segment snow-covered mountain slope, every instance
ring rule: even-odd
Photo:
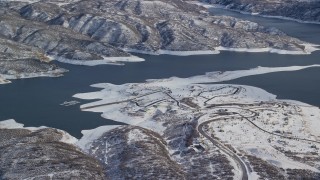
[[[131,55],[130,52],[153,54],[189,55],[194,54],[215,54],[222,50],[229,51],[268,52],[286,54],[309,54],[317,49],[313,45],[289,36],[274,28],[262,26],[256,23],[226,16],[212,16],[207,13],[206,9],[181,0],[166,1],[162,0],[135,0],[131,1],[117,0],[98,1],[100,0],[67,1],[45,0],[41,1],[0,1],[0,37],[1,42],[0,52],[2,57],[0,65],[5,71],[1,72],[0,79],[5,79],[3,76],[15,78],[29,77],[36,75],[39,70],[34,66],[33,75],[29,75],[28,68],[21,68],[18,72],[14,61],[4,61],[8,59],[18,60],[22,66],[37,64],[41,61],[57,60],[61,62],[84,65],[109,64],[118,64],[122,61],[140,61],[144,60]],[[32,59],[32,64],[22,59]],[[12,70],[17,73],[7,73]],[[16,54],[20,49],[24,50]]]

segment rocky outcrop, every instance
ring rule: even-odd
[[[50,128],[39,129],[34,131],[20,128],[22,129],[0,129],[0,179],[74,179],[81,177],[81,179],[104,179],[103,169],[99,162],[85,154],[73,145],[61,141],[65,135],[63,131]]]
[[[248,0],[200,0],[203,2],[214,4],[222,5],[229,9],[246,12],[253,13],[257,13],[261,15],[276,16],[290,18],[301,21],[315,22],[318,23],[320,22],[320,1],[318,0],[305,1],[299,0],[275,0],[271,1],[265,0],[260,1]]]
[[[186,179],[185,175],[178,163],[172,160],[166,147],[166,143],[159,134],[143,128],[132,126],[122,126],[120,127],[103,133],[98,139],[94,140],[90,146],[88,153],[106,165],[104,172],[108,178],[113,179]]]

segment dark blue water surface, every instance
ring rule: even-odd
[[[167,78],[172,76],[187,77],[203,74],[212,71],[228,71],[254,68],[258,66],[275,67],[282,66],[303,65],[320,64],[320,52],[316,52],[310,55],[282,55],[267,53],[247,53],[223,52],[218,55],[207,55],[182,57],[165,55],[158,56],[142,55],[138,55],[146,60],[145,62],[135,63],[128,63],[124,66],[117,66],[103,65],[91,67],[70,65],[56,62],[56,64],[69,70],[63,77],[55,78],[39,78],[18,80],[14,80],[13,83],[6,85],[0,85],[0,120],[13,119],[28,126],[40,126],[44,125],[65,130],[76,137],[81,137],[81,130],[95,128],[102,125],[122,124],[114,121],[103,119],[98,113],[84,112],[80,111],[79,105],[71,106],[66,107],[59,105],[65,101],[76,100],[71,97],[77,93],[88,92],[98,90],[90,87],[91,84],[108,82],[109,83],[119,84],[135,82],[142,82],[148,79],[154,79]],[[297,100],[315,105],[320,107],[320,68],[311,68],[306,70],[291,72],[282,72],[246,77],[226,82],[227,83],[250,85],[262,88],[276,95],[280,98]],[[235,16],[240,16],[245,19],[258,22],[266,26],[274,26],[282,30],[291,35],[307,41],[320,44],[320,25],[304,24],[289,21],[248,16],[233,12],[222,10],[216,10],[217,13]],[[82,104],[90,101],[79,100]]]

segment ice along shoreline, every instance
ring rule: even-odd
[[[208,9],[211,8],[221,9],[230,11],[235,12],[237,12],[246,15],[250,15],[255,16],[268,18],[275,19],[286,20],[300,23],[307,24],[316,24],[320,25],[320,22],[310,21],[305,21],[297,19],[281,16],[263,15],[259,13],[251,13],[244,11],[233,9],[227,8],[226,6],[214,4],[210,4],[202,2],[198,2],[191,1],[187,2],[193,4],[200,6],[201,6]]]

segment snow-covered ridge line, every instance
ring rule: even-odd
[[[0,129],[25,129],[31,131],[36,131],[42,129],[49,128],[45,126],[35,127],[24,127],[24,124],[16,122],[14,119],[8,119],[10,120],[6,120],[0,121]],[[77,139],[66,132],[58,129],[55,130],[57,130],[63,134],[63,135],[60,141],[66,143],[70,144],[74,144],[79,140]]]
[[[56,0],[58,1],[54,3],[58,5],[59,6],[61,6],[65,5],[79,1],[80,0]],[[8,2],[24,2],[30,4],[39,2],[42,0],[3,0],[1,1]]]
[[[207,3],[201,2],[187,1],[188,3],[193,4],[200,6],[201,6],[208,9],[211,8],[222,9],[231,11],[240,13],[242,14],[256,16],[268,18],[279,19],[292,21],[300,23],[309,24],[320,24],[320,22],[310,21],[305,21],[297,19],[281,16],[263,15],[259,13],[251,13],[244,11],[233,9],[227,8],[226,6],[220,5],[209,4]]]

